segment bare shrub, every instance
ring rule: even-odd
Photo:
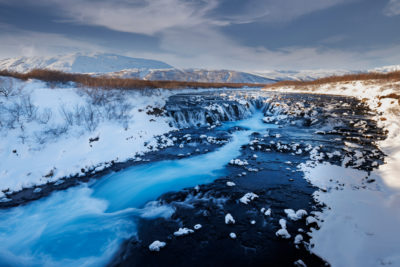
[[[22,110],[22,114],[25,116],[28,121],[31,121],[35,119],[36,117],[37,112],[38,108],[32,103],[31,96],[29,95],[23,95],[21,98],[21,104],[20,106]]]
[[[20,103],[15,101],[16,102],[13,102],[5,108],[6,111],[8,116],[7,117],[7,127],[12,129],[16,128],[17,124],[19,124],[19,126],[22,122],[22,118],[23,114],[22,110],[21,105]]]
[[[86,105],[86,107],[84,107],[80,110],[82,110],[83,124],[88,131],[94,131],[97,127],[99,123],[98,116],[98,112],[96,113],[97,112],[93,109],[92,105]]]
[[[37,115],[37,119],[40,124],[47,124],[51,118],[52,117],[52,113],[51,109],[47,108],[45,108],[42,113],[41,113]]]
[[[42,144],[43,144],[51,140],[57,139],[58,138],[62,135],[68,132],[68,126],[66,125],[57,125],[59,126],[55,126],[47,127],[45,130],[36,132],[34,133],[34,137],[37,143]]]
[[[64,120],[68,126],[72,126],[74,122],[74,115],[71,111],[67,110],[64,104],[60,106],[59,111],[61,115],[64,119]]]

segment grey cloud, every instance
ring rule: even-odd
[[[387,5],[384,10],[384,14],[388,16],[393,16],[400,15],[400,0],[390,0],[388,4]]]

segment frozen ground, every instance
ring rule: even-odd
[[[386,154],[385,163],[371,173],[327,164],[315,164],[311,162],[301,166],[307,178],[315,185],[323,189],[313,194],[316,200],[327,205],[323,212],[318,214],[318,218],[323,221],[321,229],[313,232],[311,242],[314,246],[311,250],[335,266],[400,266],[400,249],[398,245],[400,238],[398,227],[400,220],[400,104],[396,98],[381,98],[388,95],[400,93],[400,83],[375,81],[357,82],[335,83],[318,86],[300,87],[288,87],[276,88],[281,92],[298,92],[345,95],[357,97],[368,105],[373,112],[372,114],[380,127],[388,130],[388,137],[384,140],[377,142],[378,147]],[[367,185],[363,184],[362,176],[376,182]],[[338,184],[342,185],[338,191]]]

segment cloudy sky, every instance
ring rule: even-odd
[[[400,64],[400,0],[111,0],[0,0],[0,58],[23,56],[64,54],[74,52],[109,52],[123,55],[161,60],[177,67],[193,67],[222,68],[242,70],[295,69],[366,69],[384,65]]]

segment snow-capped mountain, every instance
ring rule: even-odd
[[[126,69],[167,69],[173,67],[161,61],[139,58],[134,58],[112,54],[102,53],[90,53],[92,54],[79,53],[71,54],[51,57],[23,57],[4,59],[0,59],[0,69],[4,69],[12,71],[22,72],[26,72],[35,68],[57,70],[76,73],[103,73],[114,72]]]
[[[342,75],[354,73],[357,71],[339,70],[331,69],[333,70],[326,70],[322,69],[320,70],[276,70],[262,71],[258,71],[252,72],[253,74],[274,80],[299,80],[304,81],[313,80],[334,75]]]
[[[390,66],[385,66],[373,69],[374,70],[370,70],[370,72],[380,72],[384,73],[396,71],[400,71],[400,65],[388,65]]]
[[[95,75],[105,74],[113,77],[130,78],[134,78],[148,80],[168,80],[185,81],[208,82],[256,83],[270,83],[283,80],[312,80],[334,75],[340,75],[356,73],[360,71],[353,71],[333,69],[334,70],[282,70],[248,71],[220,70],[198,69],[179,69],[161,61],[139,58],[133,58],[114,54],[100,53],[76,53],[74,54],[50,57],[24,57],[5,59],[0,59],[0,70],[4,69],[12,71],[25,72],[36,68],[56,70],[77,73],[87,73]],[[394,65],[374,69],[369,71],[387,72],[400,70],[400,65]]]

